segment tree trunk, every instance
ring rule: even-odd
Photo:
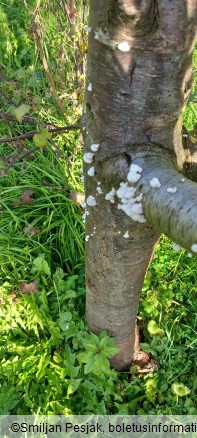
[[[183,146],[182,139],[182,112],[188,98],[192,84],[192,51],[195,39],[197,20],[197,2],[192,0],[90,0],[90,17],[86,101],[86,124],[83,129],[85,146],[84,163],[85,186],[87,202],[86,215],[86,256],[87,318],[90,330],[96,333],[105,330],[115,338],[120,351],[110,362],[117,369],[129,368],[139,349],[135,342],[135,330],[136,318],[142,285],[157,242],[161,233],[166,234],[190,252],[197,253],[197,206],[196,201],[197,185],[182,176],[184,175],[196,182],[196,153],[189,142]]]

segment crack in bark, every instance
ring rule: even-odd
[[[130,75],[130,80],[129,87],[131,87],[133,78],[134,71],[136,67],[136,63],[134,60],[133,65],[131,68]]]

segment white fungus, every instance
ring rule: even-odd
[[[100,29],[99,29],[95,31],[95,36],[93,37],[97,40],[101,41],[105,41],[105,40],[108,36]]]
[[[88,33],[90,33],[92,29],[91,27],[88,27]]]
[[[174,193],[178,190],[177,189],[176,187],[171,188],[173,187],[169,187],[168,189],[167,187],[167,192],[172,193]]]
[[[98,194],[102,194],[103,192],[103,191],[99,185],[98,187],[97,185],[96,190]]]
[[[137,202],[140,202],[142,200],[143,196],[142,192],[140,195],[139,195],[135,198],[133,199],[136,199]]]
[[[181,135],[184,137],[188,137],[188,134],[185,133]]]
[[[94,154],[90,152],[86,153],[83,155],[83,158],[84,162],[88,163],[88,164],[92,163],[94,156]]]
[[[129,234],[128,231],[122,236],[125,238],[129,238]]]
[[[88,235],[86,235],[85,240],[86,241],[88,241],[90,236]]]
[[[172,244],[172,249],[176,251],[183,250],[184,250],[184,248],[178,244],[174,242]]]
[[[197,243],[195,243],[191,246],[191,250],[196,253],[197,253]]]
[[[87,208],[82,216],[83,219],[86,220],[86,218],[89,214],[89,210],[88,212]]]
[[[186,180],[183,178],[182,177],[181,182],[184,182]]]
[[[96,199],[92,196],[91,195],[89,196],[88,197],[86,201],[87,205],[91,206],[95,206],[97,204]]]
[[[142,193],[139,195],[135,197],[136,189],[135,187],[129,186],[128,182],[124,183],[125,182],[121,182],[119,187],[117,191],[117,196],[120,200],[121,202],[122,203],[118,204],[118,209],[122,210],[130,217],[135,221],[136,221],[143,223],[147,221],[143,215],[143,210],[142,205],[140,202],[142,199],[143,195]],[[139,166],[135,165],[131,165],[133,166],[132,171],[135,172],[139,172],[142,170]],[[140,178],[140,173],[139,176]]]
[[[84,180],[84,178],[83,174],[80,178],[80,179],[83,184]]]
[[[115,201],[114,197],[116,193],[116,191],[113,187],[112,190],[108,193],[106,194],[105,199],[110,201],[111,203],[115,203]]]
[[[134,195],[136,191],[137,190],[133,187],[129,187],[127,182],[125,183],[120,183],[120,186],[118,190],[117,189],[117,194],[118,198],[122,199],[126,198],[125,199],[133,198]]]
[[[97,152],[99,148],[100,144],[92,144],[90,147],[93,152]]]
[[[160,188],[161,186],[161,184],[158,178],[154,177],[150,182],[150,186],[153,188]]]
[[[88,175],[90,176],[94,176],[95,172],[95,169],[93,165],[91,168],[90,166],[90,168],[87,172]]]
[[[140,178],[141,177],[140,173],[142,172],[142,168],[139,166],[135,164],[131,164],[129,172],[127,176],[127,180],[132,183],[133,183],[137,182]]]
[[[92,85],[93,84],[89,83],[87,89],[87,90],[91,92],[92,90]]]
[[[85,201],[81,201],[80,205],[81,205],[82,208],[86,208],[86,202]]]
[[[94,38],[103,44],[108,46],[112,48],[113,49],[115,49],[117,45],[116,44],[112,39],[111,41],[109,34],[107,32],[103,32],[100,28],[95,31],[95,35]]]
[[[120,204],[119,203],[118,208],[123,210],[129,217],[135,221],[137,221],[141,223],[145,223],[146,221],[145,217],[143,216],[143,212],[142,205],[140,204],[133,204],[127,203],[129,204]]]
[[[119,46],[117,46],[120,51],[127,52],[130,50],[130,46],[129,46],[128,42],[124,41],[126,42],[122,42],[117,45]]]
[[[190,253],[189,253],[186,255],[190,258],[192,258],[194,256]]]

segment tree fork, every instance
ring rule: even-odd
[[[196,153],[193,153],[191,145],[182,145],[182,113],[192,86],[192,51],[196,35],[197,19],[197,3],[192,0],[140,0],[90,0],[90,18],[86,102],[86,124],[84,138],[85,153],[92,153],[95,144],[99,145],[98,151],[91,156],[85,158],[84,168],[86,197],[93,196],[95,206],[88,206],[86,225],[87,234],[86,255],[87,317],[90,330],[98,333],[104,329],[115,338],[121,352],[110,361],[116,369],[127,369],[135,358],[135,325],[142,284],[160,234],[165,233],[190,251],[193,244],[197,244],[197,227],[196,184],[186,179],[182,182],[183,174],[195,181]],[[113,188],[117,190],[121,183],[126,183],[131,163],[141,167],[140,179],[134,183],[135,195],[140,197],[143,213],[140,217],[140,223],[131,219],[118,205],[117,198],[105,199],[106,194]],[[161,187],[152,187],[150,183],[153,178],[158,178]],[[93,168],[90,174],[90,161]],[[189,164],[191,172],[187,172]]]

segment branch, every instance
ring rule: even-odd
[[[121,181],[126,183],[131,164],[136,164],[141,167],[140,180],[136,183],[129,183],[129,186],[133,186],[137,189],[135,196],[143,195],[141,200],[137,201],[142,204],[143,214],[148,224],[152,226],[161,233],[165,234],[175,242],[192,253],[192,245],[197,243],[197,184],[189,180],[177,171],[171,162],[167,152],[150,150],[146,146],[145,150],[140,152],[117,155],[106,160],[95,163],[96,175],[96,179],[102,182],[108,193],[113,187],[117,190],[120,186]],[[149,184],[153,178],[157,178],[161,187],[153,187]],[[126,213],[119,209],[123,221],[125,217]],[[146,230],[146,223],[142,225]],[[136,221],[136,227],[140,224]],[[120,203],[120,198],[116,200]]]
[[[26,151],[24,151],[26,152],[19,156],[18,156],[5,168],[0,171],[0,176],[2,176],[6,175],[6,174],[10,168],[14,166],[14,165],[18,163],[24,158],[29,155],[33,155],[34,157],[34,153],[30,150]]]
[[[0,94],[12,105],[16,107],[17,107],[17,104],[13,101],[14,100],[10,98],[6,93],[1,90],[0,89]]]
[[[27,116],[23,116],[22,121],[22,123],[27,123],[32,125],[36,125],[37,127],[38,123],[42,129],[47,128],[53,127],[54,128],[59,128],[55,123],[47,121],[44,121],[44,123],[41,123],[41,121],[31,117]],[[15,116],[7,113],[0,113],[0,118],[7,121],[12,121],[17,122],[17,120]]]
[[[13,137],[9,137],[2,139],[0,139],[0,144],[3,143],[12,142],[17,141],[21,139],[31,138],[36,134],[40,133],[40,131],[36,130],[38,131],[32,131],[28,133],[22,134],[18,136]],[[48,129],[48,132],[55,133],[65,132],[67,131],[80,129],[78,125],[69,125],[71,126],[52,128]]]
[[[159,157],[147,157],[134,161],[143,169],[139,182],[137,186],[143,195],[142,203],[143,209],[143,213],[147,221],[162,233],[166,235],[191,253],[193,244],[197,244],[197,184],[185,178],[174,169],[165,158]],[[154,178],[158,178],[161,188],[155,188],[150,186],[150,181]],[[169,191],[169,188],[174,189],[174,193]]]

